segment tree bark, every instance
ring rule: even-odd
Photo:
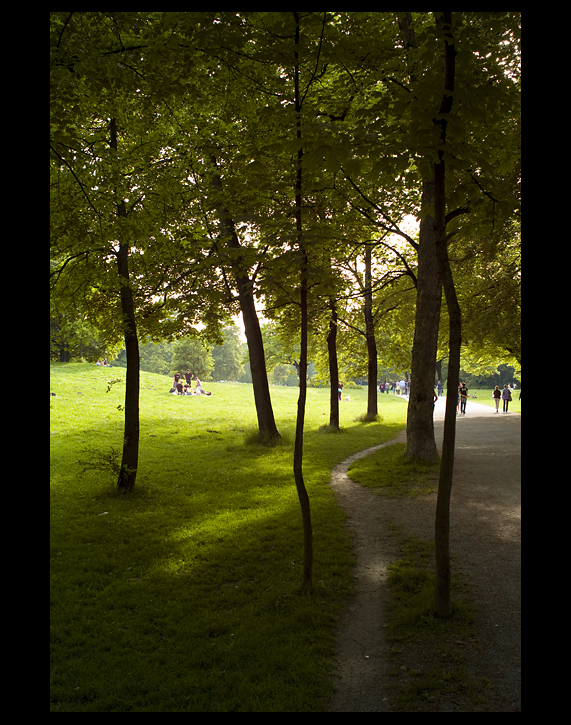
[[[304,538],[304,558],[302,588],[308,590],[312,585],[313,549],[313,537],[309,497],[305,486],[302,467],[303,461],[303,447],[304,423],[307,388],[308,307],[308,255],[303,241],[302,209],[302,168],[303,150],[300,145],[297,155],[297,162],[295,192],[295,214],[297,243],[301,253],[300,282],[301,329],[300,334],[300,381],[294,450],[294,477],[302,514]],[[296,117],[296,137],[300,142],[302,137],[301,124],[301,101],[299,85],[299,62],[300,22],[298,13],[294,13],[296,25],[295,36],[294,96]]]
[[[117,267],[121,285],[121,307],[124,323],[124,332],[127,366],[126,372],[125,417],[124,436],[121,466],[117,483],[118,489],[127,492],[132,492],[135,484],[138,466],[139,436],[140,427],[139,418],[139,394],[140,390],[139,373],[140,360],[133,294],[129,285],[128,244],[120,244],[117,260]],[[119,209],[119,216],[126,216],[125,203],[121,202]]]
[[[435,369],[436,375],[436,380],[442,382],[442,359],[436,361],[436,371]]]
[[[309,497],[305,486],[303,474],[303,446],[305,410],[307,391],[307,343],[308,321],[307,286],[307,254],[303,250],[303,260],[300,272],[301,282],[301,331],[300,336],[301,348],[299,366],[300,383],[297,410],[295,442],[294,447],[294,478],[301,508],[304,537],[304,557],[302,587],[309,590],[312,585],[313,547],[312,527]],[[295,213],[301,212],[300,205]]]
[[[140,390],[139,373],[140,360],[134,300],[129,277],[129,240],[120,239],[116,261],[120,287],[120,299],[123,323],[127,365],[126,373],[125,414],[124,435],[121,466],[119,472],[117,486],[119,490],[129,493],[133,491],[137,475],[140,425],[139,420],[139,394]],[[110,147],[117,150],[118,146],[116,118],[112,118],[110,124]],[[121,218],[127,218],[126,202],[119,197],[116,189],[117,216]]]
[[[405,455],[407,459],[427,462],[437,460],[438,453],[434,436],[433,409],[434,372],[435,368],[442,293],[442,285],[435,252],[433,222],[432,216],[426,216],[421,220],[419,237],[417,283],[417,293],[414,335],[411,368],[411,385],[407,415],[407,447]],[[401,33],[406,49],[417,46],[412,14],[406,12],[399,22]],[[425,209],[434,206],[434,178],[423,179],[421,208]],[[410,75],[412,83],[417,81],[416,72],[413,66]]]
[[[410,460],[425,461],[433,461],[437,459],[438,453],[434,435],[433,414],[433,400],[435,368],[442,295],[442,282],[435,251],[434,220],[432,216],[425,216],[421,221],[419,237],[415,328],[412,355],[411,372],[411,385],[407,416],[407,441],[406,458]],[[422,203],[423,209],[434,205],[434,179],[423,180]]]
[[[330,380],[330,413],[329,426],[339,430],[339,398],[338,393],[339,377],[337,351],[337,310],[335,298],[330,298],[330,307],[331,313],[330,317],[329,330],[327,338]]]
[[[377,381],[378,373],[377,350],[375,336],[373,312],[372,285],[372,270],[371,245],[367,244],[365,250],[365,281],[364,308],[365,328],[368,357],[368,383],[367,420],[374,420],[378,413]]]
[[[253,291],[253,282],[240,266],[242,261],[238,258],[232,260],[232,269],[238,290],[239,302],[242,314],[249,353],[255,403],[260,436],[262,440],[271,440],[280,437],[275,421],[271,400],[267,375],[263,340],[258,317],[255,307]],[[221,227],[222,235],[230,249],[241,249],[234,222],[227,209],[220,203],[216,207]],[[220,175],[215,172],[213,176],[212,183],[217,192],[222,192],[222,183]],[[216,158],[211,156],[211,160],[216,168]]]
[[[445,210],[446,202],[444,146],[446,140],[447,116],[451,111],[455,77],[455,49],[450,33],[452,22],[450,11],[437,18],[437,24],[448,32],[445,38],[445,74],[444,93],[440,109],[440,120],[434,122],[440,126],[440,139],[439,162],[434,165],[435,205],[434,231],[436,255],[442,279],[449,317],[449,361],[443,443],[435,522],[436,585],[435,590],[435,613],[444,619],[452,614],[450,583],[450,553],[449,548],[450,502],[454,465],[457,396],[459,381],[461,338],[461,313],[456,293],[447,250]]]

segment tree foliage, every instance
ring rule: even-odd
[[[300,392],[294,466],[309,551],[309,508],[302,477],[303,417],[308,362],[312,357],[325,378],[339,349],[339,371],[362,372],[365,359],[371,388],[377,365],[413,371],[410,412],[427,456],[433,455],[432,392],[435,363],[447,354],[458,308],[462,318],[461,348],[470,364],[486,366],[490,360],[520,363],[520,14],[516,12],[454,12],[445,24],[442,13],[339,12],[91,12],[50,14],[51,148],[50,164],[52,309],[55,317],[74,316],[97,329],[105,346],[125,340],[129,383],[124,453],[137,436],[138,338],[155,341],[192,338],[203,325],[208,342],[223,345],[222,328],[234,314],[243,313],[260,431],[278,437],[269,394],[264,346],[257,308],[274,321],[299,372]],[[214,358],[223,378],[237,377],[236,352],[226,360],[215,346]],[[454,292],[459,307],[451,314],[452,296],[441,306],[439,269],[445,270],[448,293]],[[453,37],[455,82],[447,78],[446,40]],[[134,447],[121,469],[137,469]],[[311,581],[310,560],[305,558],[305,583]],[[436,239],[445,265],[436,266]]]

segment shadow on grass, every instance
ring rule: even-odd
[[[239,491],[226,491],[224,496],[208,488],[188,496],[170,491],[170,497],[115,497],[83,499],[71,497],[52,527],[52,710],[59,711],[300,711],[324,709],[328,694],[329,659],[333,652],[334,623],[343,594],[349,590],[349,543],[338,535],[342,517],[324,496],[315,495],[316,531],[319,538],[315,566],[318,579],[312,596],[300,596],[303,530],[296,499],[286,486],[275,485],[271,498],[253,476],[247,498],[240,498]],[[98,510],[103,499],[106,510]]]
[[[94,441],[92,450],[104,450],[121,444],[122,432],[99,420],[74,421],[72,436],[65,429],[52,440],[51,564],[52,568],[52,711],[267,711],[325,711],[329,697],[336,618],[351,584],[350,572],[353,561],[349,539],[343,527],[344,518],[327,483],[331,467],[358,449],[397,435],[384,426],[355,424],[343,428],[340,436],[325,435],[316,428],[305,432],[304,472],[310,496],[315,540],[314,589],[311,596],[301,595],[303,531],[292,468],[293,424],[277,421],[282,437],[275,447],[243,442],[250,420],[239,419],[217,425],[216,420],[166,419],[141,418],[141,449],[139,474],[133,494],[117,495],[113,476],[91,471],[81,474],[77,459],[79,444]]]

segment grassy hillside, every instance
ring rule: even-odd
[[[271,449],[249,442],[257,426],[251,385],[208,383],[212,397],[169,396],[170,378],[141,372],[141,434],[140,465],[135,492],[130,497],[115,493],[116,478],[107,464],[122,446],[125,369],[79,364],[51,364],[51,399],[51,710],[57,712],[324,711],[330,692],[330,676],[337,616],[351,586],[351,547],[343,525],[344,518],[328,485],[330,469],[353,452],[394,438],[405,425],[406,405],[395,396],[379,396],[380,422],[362,423],[355,420],[366,410],[366,390],[348,390],[352,400],[341,403],[341,433],[333,434],[320,430],[328,421],[328,390],[308,389],[304,470],[311,501],[315,541],[314,588],[312,595],[301,595],[302,537],[301,517],[292,474],[292,453],[297,397],[295,388],[272,388],[272,401],[283,442]]]

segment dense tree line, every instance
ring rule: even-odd
[[[222,343],[222,329],[240,311],[244,322],[260,435],[267,441],[279,436],[272,411],[263,336],[256,306],[264,304],[264,315],[275,322],[299,373],[299,396],[294,465],[305,530],[304,585],[311,585],[311,524],[302,466],[305,393],[309,355],[330,372],[332,425],[339,426],[336,390],[341,346],[364,345],[369,391],[375,390],[379,364],[410,367],[412,384],[407,426],[407,457],[428,460],[436,455],[432,419],[432,392],[437,361],[449,359],[448,386],[456,386],[462,356],[481,365],[483,358],[522,365],[519,339],[520,13],[250,12],[168,13],[50,13],[52,280],[54,316],[82,315],[111,346],[123,340],[127,361],[124,448],[118,487],[132,491],[137,473],[139,339],[172,340],[191,337],[201,325],[209,342]],[[448,410],[440,491],[451,484],[455,421]],[[376,395],[370,394],[367,414],[376,415]],[[411,232],[406,223],[413,217],[421,226]],[[444,592],[439,612],[450,608]]]

